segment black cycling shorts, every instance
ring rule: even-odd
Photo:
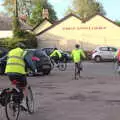
[[[22,75],[18,74],[14,75],[16,74],[8,74],[8,76],[11,82],[15,80],[17,81],[16,87],[21,88],[22,88],[26,87],[27,83],[26,75]]]

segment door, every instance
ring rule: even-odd
[[[110,59],[114,59],[115,53],[117,50],[117,49],[113,47],[109,47],[110,57]]]
[[[100,55],[102,58],[103,59],[110,59],[110,55],[111,57],[108,47],[101,47],[100,50]]]

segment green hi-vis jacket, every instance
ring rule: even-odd
[[[62,57],[62,55],[58,50],[54,50],[50,55],[50,57],[57,56],[60,58]]]
[[[12,50],[8,53],[8,57],[6,66],[5,73],[15,73],[26,74],[25,70],[25,66],[24,57],[26,53],[27,52],[23,52],[25,51],[20,48],[16,48]]]
[[[87,58],[86,57],[82,49],[74,49],[71,54],[72,58],[74,63],[77,63],[81,61],[81,55],[83,58]]]

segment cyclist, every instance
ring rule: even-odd
[[[37,72],[36,66],[33,64],[32,59],[32,55],[28,52],[23,49],[25,49],[25,45],[22,43],[18,43],[16,47],[16,48],[13,49],[9,51],[8,55],[7,56],[7,61],[6,65],[5,72],[9,78],[9,79],[11,82],[15,81],[17,82],[16,87],[17,88],[19,89],[20,93],[22,93],[21,96],[21,100],[23,100],[25,89],[27,85],[26,73],[25,69],[26,71],[26,64],[28,68],[29,67],[32,71]]]
[[[120,49],[118,49],[115,53],[115,58],[119,63],[120,61]]]
[[[59,50],[55,47],[53,51],[50,55],[50,57],[54,60],[57,65],[59,61],[60,61],[62,57],[62,55]]]
[[[80,48],[80,45],[78,44],[75,45],[75,49],[74,50],[73,49],[71,54],[74,63],[78,65],[80,65],[78,67],[82,69],[82,67],[81,67],[81,57],[86,58],[85,54],[82,49]],[[80,70],[78,69],[78,70]],[[79,72],[79,71],[78,72]]]

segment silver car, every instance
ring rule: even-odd
[[[113,60],[115,55],[115,53],[117,50],[117,48],[108,46],[105,46],[101,47],[97,47],[94,51],[93,49],[92,55],[92,59],[96,61],[97,62],[99,62],[103,60]]]

